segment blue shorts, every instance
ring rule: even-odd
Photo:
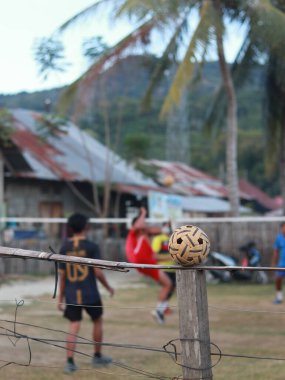
[[[285,277],[285,271],[277,271],[275,272],[276,276],[277,277]]]

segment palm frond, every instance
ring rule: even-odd
[[[115,18],[119,18],[125,15],[129,17],[135,16],[138,21],[143,19],[150,13],[152,13],[152,8],[147,6],[146,2],[143,2],[139,0],[125,0],[121,6],[117,7],[116,12],[115,10],[114,16]]]
[[[71,84],[71,88],[66,91],[68,95],[65,99],[65,101],[72,98],[75,105],[76,106],[74,112],[75,117],[81,115],[92,99],[95,82],[107,63],[111,64],[114,59],[118,60],[123,52],[130,48],[134,47],[137,43],[142,42],[155,26],[154,20],[149,20],[141,25],[111,48],[107,49],[105,53],[75,82]]]
[[[208,134],[214,134],[215,130],[216,129],[222,127],[222,122],[221,122],[224,118],[226,107],[226,98],[223,85],[222,82],[216,90],[214,95],[213,96],[213,100],[210,105],[207,111],[206,112],[206,116],[202,126],[202,129],[203,133]]]
[[[238,53],[236,58],[231,68],[232,77],[236,88],[243,86],[245,82],[248,78],[253,68],[256,64],[256,53],[255,46],[252,41],[250,32],[246,37],[240,50]]]
[[[251,41],[251,33],[252,32],[248,31],[243,43],[231,67],[231,73],[235,87],[235,88],[242,87],[242,86],[248,78],[254,63],[255,63],[254,58],[255,55],[254,46]],[[226,109],[226,98],[222,82],[217,89],[209,108],[206,114],[205,120],[203,124],[202,130],[206,133],[214,132],[216,128],[220,128],[222,125],[222,121],[224,117]]]
[[[232,76],[236,87],[241,87],[249,75],[252,68],[255,63],[255,59],[258,54],[258,49],[260,48],[267,52],[269,50],[277,55],[284,54],[285,14],[278,10],[269,0],[251,1],[243,0],[241,8],[245,9],[250,21],[250,28],[242,46],[231,69]],[[222,85],[217,91],[216,95],[207,115],[203,130],[208,132],[216,126],[221,125],[221,121],[224,116],[226,101]],[[269,125],[273,126],[274,122],[268,120]],[[283,78],[282,70],[280,70],[280,77]]]
[[[196,58],[197,50],[199,49],[204,51],[210,44],[213,31],[213,18],[215,12],[211,2],[204,2],[201,7],[199,23],[193,34],[183,59],[178,68],[168,93],[164,101],[161,112],[161,117],[164,118],[170,111],[174,105],[178,105],[185,88],[191,81],[197,57]]]
[[[73,106],[75,102],[76,95],[81,78],[78,78],[78,79],[66,88],[61,94],[57,103],[56,110],[58,114],[65,115],[67,114],[69,109],[73,108]]]
[[[271,54],[275,54],[283,57],[284,53],[285,43],[285,13],[280,10],[275,6],[274,6],[270,0],[258,0],[260,1],[249,2],[247,13],[251,20],[252,30],[252,36],[257,42],[265,47],[269,48]]]
[[[166,69],[174,62],[176,55],[178,47],[177,43],[182,31],[184,30],[185,22],[188,16],[182,20],[176,28],[159,61],[155,67],[150,79],[149,84],[143,98],[142,103],[142,109],[147,110],[150,106],[152,99],[153,94],[155,89],[163,77]]]
[[[63,24],[58,28],[57,32],[60,33],[64,32],[64,31],[77,23],[81,22],[86,21],[87,18],[92,17],[93,17],[96,12],[97,12],[99,7],[113,2],[112,0],[98,0],[91,5],[86,8],[72,17]]]
[[[137,0],[125,0],[121,7],[118,7],[116,12],[115,17],[120,17],[126,15],[130,17],[134,17],[138,20],[142,20],[148,17],[152,17],[164,25],[168,24],[173,21],[176,22],[180,18],[181,14],[188,13],[190,8],[197,6],[197,0],[143,0],[145,1]]]
[[[282,132],[282,128],[284,128],[284,114],[285,92],[285,85],[283,77],[280,79],[280,72],[283,67],[283,74],[285,67],[284,61],[281,62],[273,56],[269,60],[266,70],[266,89],[265,93],[266,95],[264,105],[266,141],[266,170],[268,174],[277,163],[279,159],[280,149],[280,140]]]

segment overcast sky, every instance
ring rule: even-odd
[[[96,35],[102,35],[108,44],[114,43],[130,31],[131,27],[127,21],[118,23],[114,26],[101,15],[84,24],[78,25],[64,34],[63,39],[66,49],[67,60],[72,64],[66,73],[60,74],[53,74],[47,81],[43,81],[39,76],[33,56],[32,48],[37,38],[49,36],[61,24],[79,11],[92,4],[95,0],[12,0],[6,1],[2,0],[0,7],[0,93],[14,93],[22,91],[32,91],[61,86],[71,82],[86,69],[86,62],[82,57],[81,43],[83,39]],[[227,58],[231,60],[236,52],[242,37],[238,29],[234,28],[228,37],[226,46]]]

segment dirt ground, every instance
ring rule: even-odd
[[[65,362],[65,340],[68,324],[56,307],[56,300],[52,300],[54,279],[50,277],[42,279],[30,279],[11,282],[0,287],[1,303],[1,320],[0,329],[3,335],[0,334],[0,361],[4,364],[10,361],[14,363],[0,370],[0,380],[7,380],[13,378],[28,380],[52,380],[55,376],[59,379],[67,378],[62,372]],[[105,271],[107,277],[116,290],[115,296],[111,299],[102,289],[104,306],[104,341],[108,343],[142,345],[161,349],[164,344],[173,337],[172,332],[177,330],[177,315],[172,314],[166,329],[162,328],[156,324],[151,315],[151,311],[155,307],[158,287],[150,281],[146,281],[137,272],[119,273]],[[153,352],[132,349],[108,347],[104,348],[105,352],[113,357],[117,364],[99,371],[91,368],[89,356],[93,350],[88,341],[78,339],[78,349],[81,353],[76,355],[76,362],[82,370],[71,377],[86,380],[92,379],[105,380],[115,378],[136,379],[141,377],[137,370],[161,372],[163,367],[168,372],[173,365],[171,361],[168,366],[165,354],[158,353],[151,367],[148,363],[153,361]],[[25,304],[17,309],[17,322],[30,324],[34,326],[16,325],[17,332],[23,334],[42,339],[42,338],[55,339],[60,348],[33,341],[29,342],[23,338],[18,341],[15,337],[7,337],[7,330],[13,330],[15,317],[15,300],[24,299]],[[91,325],[86,314],[79,335],[91,340]],[[134,368],[136,372],[120,368],[126,366]],[[32,353],[31,364],[29,360],[29,345]],[[166,362],[161,368],[161,359]],[[177,372],[172,369],[173,377]],[[52,329],[46,331],[42,327]],[[25,366],[28,362],[29,366]]]
[[[54,288],[55,280],[53,276],[42,278],[33,277],[35,278],[18,279],[16,280],[10,279],[5,283],[0,286],[0,299],[1,301],[18,299],[30,297],[35,297],[50,293],[53,294]],[[104,271],[105,274],[112,286],[116,289],[120,289],[141,287],[146,285],[141,282],[141,276],[135,271],[131,271],[127,273],[123,273],[111,271]],[[105,291],[104,288],[100,288],[104,295]]]
[[[76,354],[76,361],[81,369],[70,378],[81,380],[138,379],[146,378],[146,370],[150,378],[173,379],[181,375],[181,369],[167,354],[132,348],[125,348],[125,344],[162,349],[163,345],[179,336],[176,297],[171,300],[172,314],[168,316],[165,325],[157,325],[152,318],[151,311],[155,307],[158,289],[156,285],[144,279],[134,271],[129,274],[108,272],[108,277],[118,291],[113,299],[104,293],[104,342],[124,346],[120,347],[106,346],[103,351],[114,358],[115,364],[103,370],[99,371],[91,368],[89,355],[92,354],[92,347],[86,339],[91,339],[91,324],[85,315],[79,335],[85,339],[78,339],[78,349],[81,353]],[[27,380],[64,380],[69,377],[61,372],[65,363],[65,335],[68,325],[56,308],[56,302],[52,297],[54,283],[52,278],[27,280],[0,286],[1,300],[6,299],[11,301],[1,302],[0,345],[0,361],[5,365],[8,360],[15,363],[0,369],[0,380],[16,379]],[[211,341],[218,345],[223,354],[253,355],[285,359],[285,349],[283,343],[285,332],[285,304],[276,306],[272,304],[274,293],[272,285],[221,284],[208,286],[208,294]],[[213,370],[215,380],[238,380],[246,378],[248,380],[285,380],[285,361],[248,359],[222,357],[221,361]],[[16,324],[16,332],[38,339],[50,339],[49,344],[23,338],[17,341],[15,337],[7,338],[7,330],[14,331],[15,311],[15,299],[25,298],[25,304],[17,309],[17,322],[31,324],[32,326]],[[31,350],[31,363],[29,363],[29,345]],[[217,357],[213,356],[213,364]]]

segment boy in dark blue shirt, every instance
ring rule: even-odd
[[[99,367],[107,365],[113,362],[111,358],[101,354],[101,344],[103,335],[102,322],[103,309],[100,295],[98,289],[96,280],[97,278],[108,291],[112,297],[114,291],[107,281],[101,269],[78,264],[64,263],[60,263],[60,287],[58,303],[59,310],[64,311],[64,317],[70,321],[69,332],[67,339],[67,362],[63,372],[68,373],[75,372],[78,368],[74,362],[73,356],[76,345],[76,336],[79,331],[82,318],[82,311],[84,308],[91,318],[93,322],[94,355],[92,359],[92,366]],[[86,229],[88,220],[86,216],[76,213],[71,216],[68,220],[68,226],[72,233],[72,237],[65,242],[61,248],[60,253],[64,255],[83,257],[95,259],[100,259],[100,254],[98,246],[92,242],[86,239]],[[65,300],[66,307],[62,306]]]

